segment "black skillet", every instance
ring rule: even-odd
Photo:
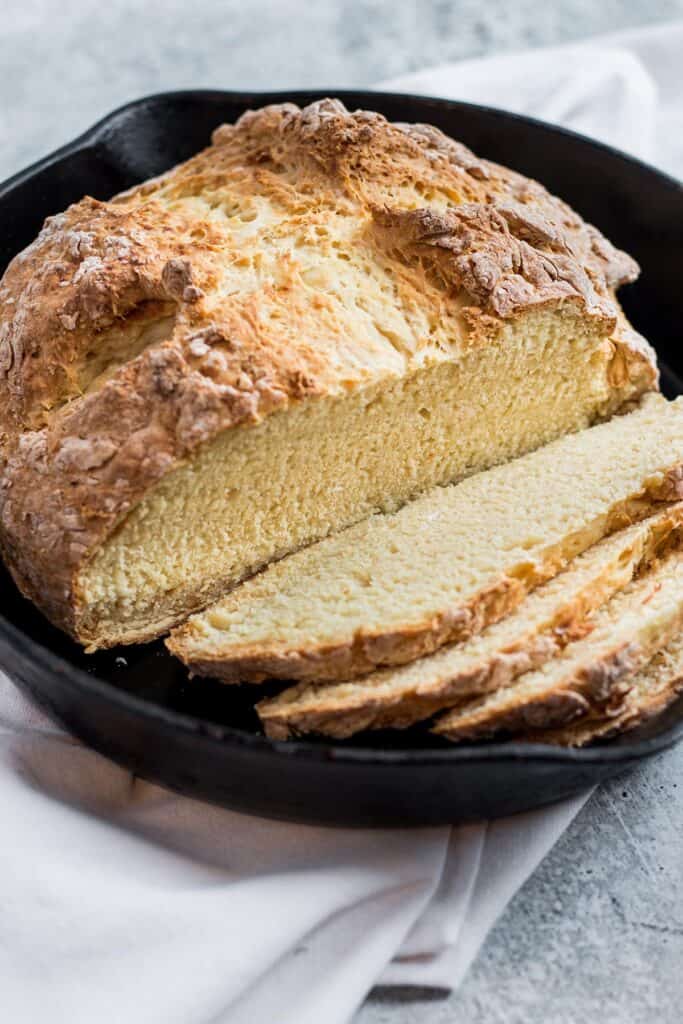
[[[252,706],[254,689],[224,688],[207,680],[188,682],[185,672],[158,643],[88,656],[51,626],[19,594],[7,574],[0,570],[0,666],[27,692],[80,739],[136,773],[180,791],[236,809],[286,819],[338,825],[426,825],[504,815],[552,802],[608,777],[673,744],[683,736],[683,698],[660,717],[632,734],[578,752],[516,742],[452,747],[423,731],[369,734],[335,745],[320,739],[277,744],[263,738]],[[606,146],[526,118],[463,103],[382,93],[331,91],[351,107],[375,108],[394,120],[431,122],[467,144],[477,153],[539,179],[638,259],[643,269],[639,282],[623,291],[623,302],[634,325],[654,343],[664,366],[663,385],[669,395],[683,393],[683,361],[678,335],[683,317],[683,283],[680,279],[680,248],[683,237],[683,191],[680,183]],[[323,93],[257,94],[195,91],[157,95],[128,105],[104,119],[84,135],[0,186],[0,269],[35,237],[44,219],[86,194],[104,199],[183,160],[206,144],[215,125],[235,119],[247,108],[290,99],[302,105]]]

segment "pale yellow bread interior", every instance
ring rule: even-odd
[[[618,393],[607,385],[612,342],[587,335],[584,322],[568,308],[564,315],[541,308],[505,325],[498,340],[453,359],[430,359],[407,375],[388,367],[381,382],[305,402],[272,415],[259,425],[230,429],[209,443],[191,460],[164,478],[130,513],[78,575],[76,587],[81,608],[79,630],[95,646],[126,642],[164,631],[266,563],[377,512],[392,511],[427,488],[462,478],[588,425],[613,409]]]
[[[467,638],[515,608],[529,591],[563,569],[569,560],[616,529],[651,513],[660,500],[673,500],[680,492],[683,455],[683,399],[672,403],[652,394],[632,413],[559,440],[527,456],[469,478],[455,486],[434,489],[393,514],[378,515],[284,559],[234,589],[223,600],[173,632],[169,645],[194,671],[230,681],[259,681],[265,677],[320,680],[350,678],[383,665],[405,663],[448,642]],[[245,527],[253,529],[264,520],[254,505],[249,517],[244,509]],[[327,481],[319,492],[323,502],[334,497],[334,482]],[[393,444],[383,449],[391,461]],[[177,559],[184,547],[179,537]],[[351,444],[348,459],[356,453]]]
[[[359,679],[341,683],[302,683],[256,705],[267,735],[278,740],[310,732],[344,738],[365,729],[405,728],[465,699],[498,689],[525,672],[544,663],[585,630],[586,617],[626,584],[678,535],[683,521],[683,504],[678,504],[602,541],[575,559],[565,571],[533,592],[511,614],[464,643],[449,645],[430,655],[403,666],[381,669]]]

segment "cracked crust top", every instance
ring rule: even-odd
[[[623,321],[613,290],[638,276],[637,264],[539,184],[484,160],[430,126],[393,124],[374,112],[348,113],[340,102],[327,99],[302,109],[290,104],[265,107],[215,131],[212,146],[179,167],[106,203],[86,198],[48,221],[36,241],[14,259],[0,283],[0,544],[19,584],[53,619],[69,629],[76,571],[153,484],[203,443],[229,427],[252,424],[295,401],[344,391],[491,340],[505,320],[540,304],[571,304],[598,337],[613,338],[612,383],[636,395],[657,385],[652,351]],[[350,252],[368,277],[355,309],[349,312],[331,286],[328,263],[342,275]],[[381,298],[399,314],[379,325],[372,309]]]

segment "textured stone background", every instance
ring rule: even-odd
[[[554,43],[639,24],[683,16],[683,0],[411,0],[238,0],[113,0],[100,4],[77,0],[3,0],[0,33],[0,179],[70,138],[114,107],[148,92],[186,87],[269,88],[364,85],[431,64],[464,57]],[[665,1024],[681,1021],[683,994],[683,745],[624,779],[602,788],[504,914],[459,993],[435,1000],[426,992],[377,991],[358,1015],[358,1024],[570,1024],[599,1020],[601,1024],[643,1024],[653,1018]]]
[[[592,34],[683,15],[683,0],[297,0],[104,0],[2,0],[0,7],[0,179],[75,135],[109,110],[145,93],[190,87],[278,88],[316,86],[360,86],[443,61],[572,40]]]

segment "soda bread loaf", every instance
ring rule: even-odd
[[[512,684],[484,697],[459,705],[439,718],[433,731],[452,740],[487,738],[499,732],[524,732],[529,729],[556,727],[586,715],[595,704],[607,711],[619,712],[630,687],[629,678],[646,666],[656,653],[679,634],[683,623],[683,553],[677,549],[654,568],[628,585],[593,615],[587,637],[569,644],[563,651],[540,668],[525,674]]]
[[[683,502],[612,536],[577,557],[565,571],[529,595],[512,613],[465,643],[446,646],[437,652],[403,666],[379,670],[352,682],[319,684],[302,683],[256,705],[267,735],[276,740],[313,732],[343,739],[361,730],[384,728],[405,728],[459,702],[509,685],[516,677],[547,662],[567,644],[585,633],[586,618],[651,562],[680,533],[683,522]]]
[[[618,733],[633,729],[664,710],[683,692],[683,631],[656,654],[646,667],[628,680],[628,691],[617,709],[608,714],[603,706],[595,705],[578,721],[556,729],[539,730],[529,733],[526,737],[529,741],[576,747],[583,746],[597,739],[606,739]]]
[[[572,558],[623,525],[649,514],[659,502],[683,498],[683,399],[668,403],[661,395],[649,395],[637,410],[576,434],[568,435],[534,452],[447,487],[436,488],[394,513],[376,516],[287,557],[237,587],[220,602],[176,629],[167,644],[197,674],[214,676],[227,682],[260,681],[267,677],[316,680],[349,679],[383,665],[400,664],[429,653],[445,643],[465,640],[516,608],[530,590],[560,572]]]
[[[215,131],[212,145],[185,164],[106,203],[87,198],[47,221],[38,239],[12,262],[0,284],[0,547],[18,585],[55,622],[91,649],[157,637],[265,563],[377,512],[390,512],[429,487],[448,483],[606,418],[658,383],[652,351],[624,320],[614,290],[637,276],[637,265],[538,184],[479,158],[432,127],[390,123],[374,112],[350,113],[336,100],[322,100],[302,110],[291,104],[265,107]]]

